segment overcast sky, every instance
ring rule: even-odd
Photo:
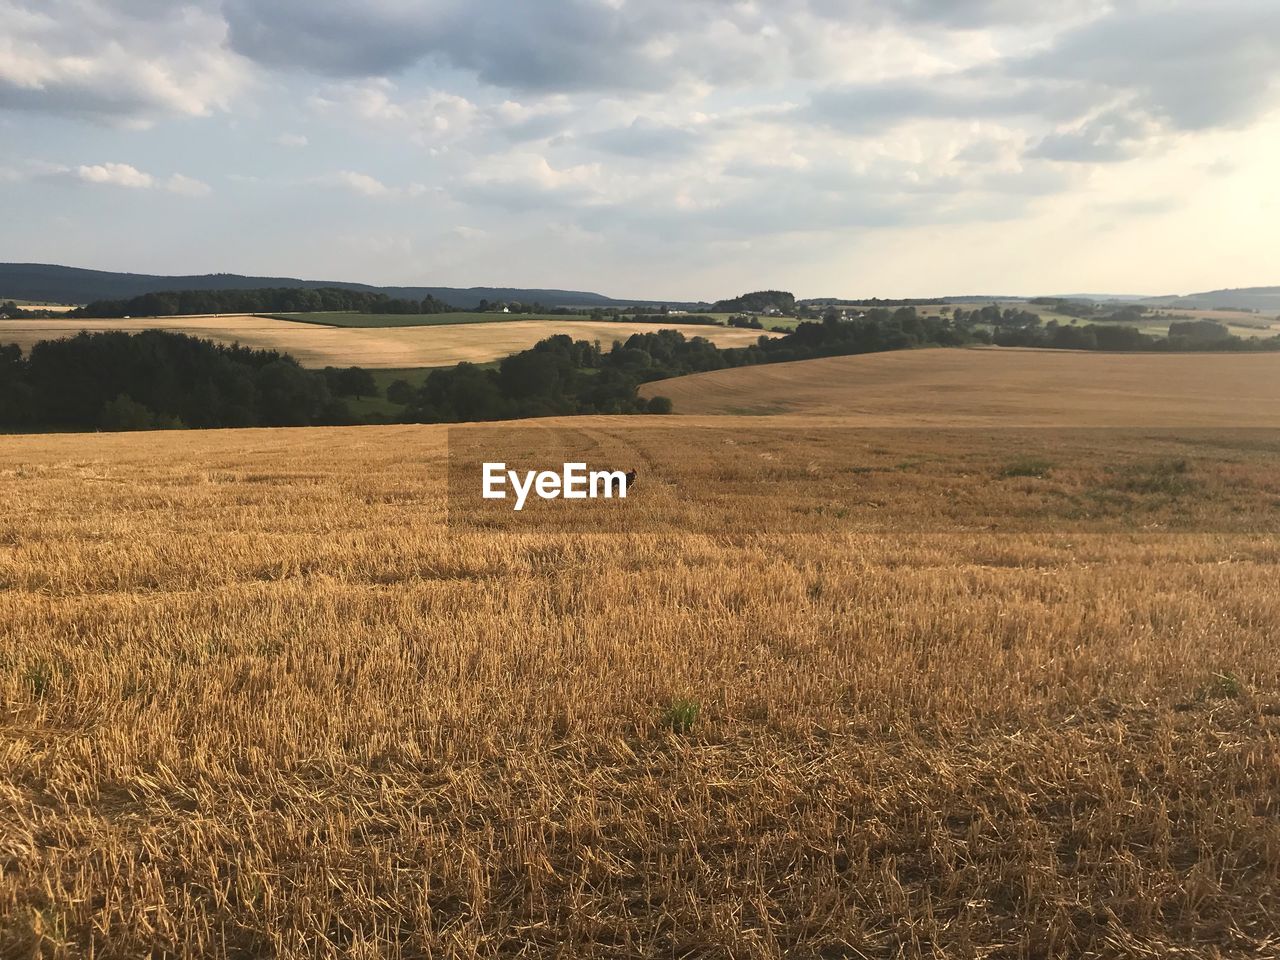
[[[1280,283],[1280,2],[1120,0],[196,0],[0,0],[0,258],[152,273],[241,272],[394,284],[555,286],[650,298],[711,299],[761,287],[783,287],[803,296],[918,296],[961,293],[1161,293]]]

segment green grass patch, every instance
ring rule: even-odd
[[[1142,494],[1159,494],[1178,496],[1192,492],[1197,486],[1197,482],[1190,474],[1190,465],[1187,460],[1179,458],[1167,458],[1154,461],[1129,465],[1119,471],[1119,488],[1130,492]]]
[[[1046,478],[1052,469],[1053,464],[1043,458],[1031,457],[1022,457],[1008,463],[1000,472],[999,476],[1003,478]]]
[[[673,701],[668,708],[664,717],[664,724],[675,734],[683,735],[691,733],[698,720],[701,713],[701,704],[695,700],[681,698]]]

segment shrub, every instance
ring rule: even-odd
[[[137,431],[153,429],[157,425],[155,415],[145,406],[135,401],[126,394],[120,394],[114,399],[104,404],[100,420],[101,428],[108,431]]]

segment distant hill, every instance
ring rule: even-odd
[[[1148,298],[1141,301],[1144,305],[1171,308],[1210,310],[1217,309],[1230,309],[1249,310],[1271,315],[1280,315],[1280,287],[1257,287],[1218,290],[1182,296],[1172,296]]]
[[[521,288],[379,287],[353,282],[216,274],[192,276],[160,276],[102,271],[43,264],[3,263],[0,267],[0,299],[26,300],[84,304],[97,300],[122,300],[150,293],[186,290],[241,290],[271,288],[336,288],[386,294],[392,298],[418,300],[431,296],[462,309],[474,309],[481,301],[539,303],[548,306],[587,307],[658,306],[664,303],[685,308],[697,305],[662,301],[618,300],[592,292]]]

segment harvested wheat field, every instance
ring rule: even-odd
[[[76,335],[79,330],[136,332],[153,329],[184,333],[218,342],[289,353],[304,366],[313,367],[356,365],[369,368],[409,368],[453,365],[462,362],[486,363],[523,350],[552,335],[567,334],[577,339],[600,341],[606,348],[613,341],[661,328],[653,325],[582,320],[538,320],[411,327],[360,328],[336,327],[250,316],[145,318],[129,320],[19,320],[0,323],[0,343],[16,343],[26,351],[38,341]],[[678,329],[688,337],[703,336],[721,347],[744,346],[757,342],[762,331],[712,326],[671,324],[660,329]]]
[[[1273,648],[1280,624],[1280,443],[1272,431],[960,431],[862,430],[825,418],[587,418],[460,430],[414,427],[24,437],[0,439],[0,955],[55,957],[1259,957],[1280,953],[1280,664]],[[496,449],[586,450],[592,461],[641,469],[632,499],[598,504],[592,534],[571,533],[549,513],[513,527],[446,502],[446,448],[486,450],[485,429]],[[1038,528],[1004,532],[996,515],[1034,516],[1048,516]],[[1234,402],[1261,402],[1242,376],[1228,381]],[[683,502],[709,523],[670,523]],[[928,362],[926,352],[861,360]],[[988,362],[987,354],[954,351],[955,363]]]
[[[642,394],[669,396],[681,414],[774,415],[792,413],[848,417],[860,423],[904,423],[943,426],[1006,424],[1057,426],[1120,426],[1143,425],[1194,426],[1280,426],[1280,354],[1124,354],[1024,349],[993,348],[912,350],[729,369],[647,384]]]

